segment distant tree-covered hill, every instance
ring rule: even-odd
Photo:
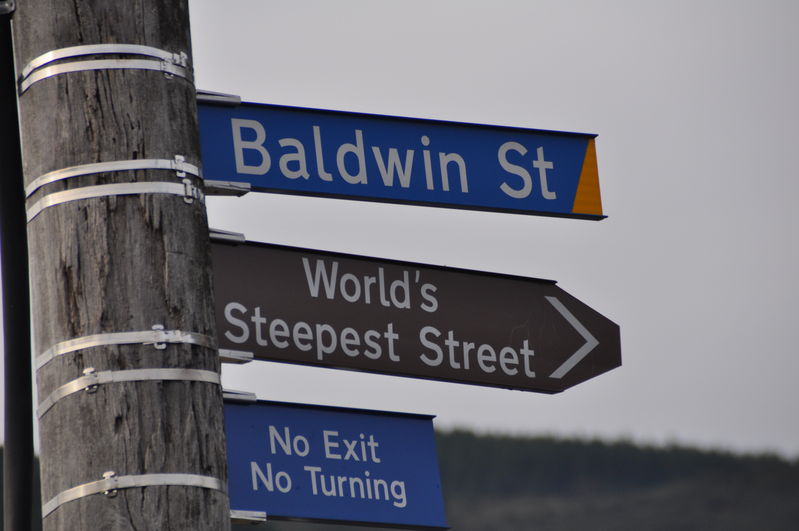
[[[799,461],[790,462],[774,456],[745,456],[680,447],[654,448],[625,443],[539,437],[480,436],[464,431],[438,433],[438,453],[449,523],[457,531],[498,530],[505,531],[634,530],[737,531],[742,530],[794,531],[799,529]],[[370,528],[270,521],[264,529],[272,531],[335,531]],[[33,531],[42,529],[37,521],[30,526]],[[235,526],[236,531],[259,528]]]
[[[799,530],[799,463],[786,461],[773,456],[743,456],[685,448],[646,448],[627,443],[611,443],[550,438],[480,437],[463,431],[439,435],[439,456],[450,524],[456,530],[660,530]]]
[[[467,432],[438,433],[438,453],[449,523],[456,531],[568,531],[572,530],[633,531],[645,530],[662,531],[741,531],[745,530],[796,531],[799,527],[799,462],[789,462],[774,456],[745,456],[680,447],[652,448],[621,442],[614,443],[545,437],[480,436]],[[274,521],[269,529],[276,531],[339,531],[353,527]]]

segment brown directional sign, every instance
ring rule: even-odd
[[[557,393],[621,365],[619,326],[559,288],[553,281],[533,279],[256,243],[234,244],[213,243],[217,327],[220,349],[251,351],[256,359],[338,368],[549,393]]]

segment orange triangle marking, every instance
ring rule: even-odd
[[[572,210],[573,214],[584,214],[602,216],[602,208],[598,174],[595,140],[591,138],[588,143],[575,197]]]

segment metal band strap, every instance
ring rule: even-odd
[[[192,79],[191,73],[188,67],[188,57],[186,53],[173,53],[147,46],[124,44],[98,44],[75,46],[46,52],[33,60],[24,67],[21,74],[19,93],[24,93],[32,84],[49,77],[66,73],[93,70],[118,69],[137,69],[161,71],[169,75],[179,76],[188,80]],[[53,62],[83,56],[105,54],[138,55],[155,58],[156,59],[111,59],[76,61],[50,66],[45,66]]]
[[[204,201],[204,195],[200,189],[192,184],[189,179],[183,179],[183,183],[159,182],[148,182],[118,183],[84,187],[48,194],[27,209],[27,222],[31,221],[44,209],[60,204],[77,200],[112,196],[146,194],[150,193],[157,194],[166,194],[183,196],[186,203],[191,203],[195,200]]]
[[[82,56],[93,55],[116,54],[139,55],[156,58],[166,62],[170,62],[182,66],[187,66],[187,55],[183,53],[173,53],[149,46],[126,44],[93,44],[91,45],[82,45],[63,48],[47,52],[30,61],[22,70],[21,77],[23,79],[29,76],[31,72],[51,62]]]
[[[165,348],[165,343],[178,343],[199,345],[210,348],[216,348],[213,338],[207,335],[194,332],[187,332],[176,330],[153,329],[141,331],[96,334],[72,339],[60,342],[47,349],[35,359],[36,371],[57,357],[80,350],[94,347],[127,344],[152,344],[157,348]]]
[[[165,159],[147,159],[129,160],[94,163],[74,166],[52,171],[44,174],[35,179],[25,187],[26,198],[30,196],[42,186],[58,181],[80,176],[99,173],[135,170],[169,170],[176,171],[179,177],[185,177],[186,172],[200,178],[200,169],[195,165],[185,162],[185,158],[177,154],[173,160]]]
[[[42,68],[34,72],[20,83],[19,92],[21,96],[33,83],[58,75],[75,72],[103,70],[125,70],[129,69],[159,71],[165,74],[191,80],[191,76],[186,68],[162,61],[139,59],[108,59],[100,60],[76,61]]]
[[[117,491],[121,489],[160,486],[185,486],[202,488],[226,492],[223,483],[217,478],[202,475],[169,473],[120,476],[110,475],[113,473],[106,473],[104,479],[77,486],[61,492],[42,506],[42,518],[46,517],[64,504],[87,496],[102,493],[110,497],[115,496]]]
[[[190,381],[210,383],[221,385],[220,375],[213,371],[198,369],[173,369],[165,368],[94,372],[91,368],[85,371],[85,376],[80,377],[65,384],[55,390],[39,404],[38,413],[39,419],[45,414],[60,400],[72,394],[83,390],[90,391],[96,390],[97,386],[110,383],[141,381]]]

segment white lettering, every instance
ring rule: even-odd
[[[341,347],[345,354],[351,357],[357,357],[360,353],[358,349],[353,347],[360,347],[360,339],[358,333],[352,328],[343,328],[341,334],[340,343]]]
[[[337,438],[340,432],[329,430],[323,430],[324,450],[326,459],[342,460],[341,454],[332,452],[331,450],[340,447],[339,443],[330,439],[333,438]]]
[[[246,322],[233,316],[233,312],[246,313],[247,308],[241,304],[236,302],[231,302],[226,305],[224,314],[227,322],[233,326],[238,327],[241,331],[240,335],[234,335],[229,330],[225,332],[225,337],[229,340],[235,343],[243,343],[247,341],[249,337],[249,328]]]
[[[343,144],[338,148],[336,157],[337,167],[340,174],[344,180],[350,184],[367,184],[367,179],[364,148],[363,141],[363,135],[361,130],[355,130],[356,140],[356,144],[347,143]],[[345,156],[353,153],[356,157],[358,168],[357,172],[353,174],[348,171],[345,162]]]
[[[373,145],[372,149],[384,186],[393,187],[394,183],[394,176],[398,175],[400,186],[407,189],[410,185],[410,181],[412,173],[414,150],[406,150],[405,161],[405,165],[401,166],[398,149],[394,148],[389,148],[388,153],[388,165],[384,160],[379,147]]]
[[[489,344],[483,344],[478,347],[477,354],[478,364],[483,371],[487,373],[493,373],[496,368],[492,365],[488,365],[488,362],[496,362],[496,352]]]
[[[389,293],[391,300],[395,307],[403,309],[410,309],[410,294],[409,275],[408,271],[403,271],[403,276],[402,280],[396,280],[391,283]],[[397,294],[399,290],[400,295]]]
[[[287,348],[289,343],[286,339],[289,337],[289,328],[286,322],[281,319],[275,319],[270,323],[269,330],[269,336],[273,345],[282,349]]]
[[[271,463],[266,463],[266,475],[257,463],[253,461],[251,464],[251,468],[252,490],[258,491],[258,482],[259,478],[263,485],[268,491],[273,492],[275,487],[282,493],[286,493],[290,491],[292,486],[292,482],[290,476],[282,470],[273,476]]]
[[[441,173],[442,187],[444,191],[449,191],[448,165],[454,162],[458,168],[460,177],[461,191],[463,193],[468,193],[468,184],[465,160],[458,153],[451,153],[447,154],[443,153],[439,153],[440,171]]]
[[[282,449],[285,455],[291,455],[290,436],[290,432],[288,427],[283,427],[284,433],[281,439],[280,433],[274,426],[270,425],[268,430],[269,434],[270,449],[272,454],[276,454],[276,448],[275,443],[277,443]]]
[[[518,369],[514,367],[519,364],[519,360],[518,355],[514,349],[510,347],[505,347],[500,350],[499,358],[501,370],[506,374],[512,376],[518,374]]]
[[[312,488],[313,495],[318,495],[318,491],[316,481],[316,474],[321,471],[321,467],[305,466],[303,470],[310,472]]]
[[[424,149],[426,150],[422,150],[425,170],[426,182],[426,186],[428,190],[434,190],[434,184],[430,154],[429,150]],[[427,147],[430,143],[430,139],[426,135],[421,137],[421,141],[423,145]]]
[[[269,154],[263,144],[266,139],[266,132],[262,124],[258,121],[241,119],[231,119],[235,163],[237,173],[257,175],[264,175],[269,171],[271,164],[271,159]],[[244,150],[250,150],[255,151],[260,155],[261,161],[258,165],[246,165],[244,158]],[[254,140],[245,141],[242,137],[242,129],[248,129],[254,131],[256,136]]]
[[[379,359],[382,354],[382,349],[379,343],[375,340],[380,338],[380,333],[375,330],[368,330],[364,335],[364,341],[370,349],[363,353],[365,356],[371,359]]]
[[[311,327],[305,322],[300,321],[294,324],[292,332],[294,343],[299,350],[307,352],[311,350],[312,346],[309,342],[313,337]]]
[[[524,156],[528,151],[524,146],[516,142],[506,142],[500,146],[498,153],[499,162],[502,168],[509,173],[519,176],[523,182],[522,187],[518,190],[511,187],[504,182],[500,185],[500,189],[509,196],[518,199],[522,199],[528,197],[532,189],[532,179],[530,173],[522,167],[511,163],[507,160],[507,151],[513,150]]]
[[[279,141],[279,145],[284,148],[288,146],[292,147],[296,150],[292,153],[288,152],[280,156],[279,165],[280,169],[283,175],[290,179],[295,179],[300,178],[309,179],[310,175],[307,170],[307,164],[304,146],[298,139],[292,138],[284,138]],[[297,163],[297,168],[293,170],[288,166],[292,162]]]
[[[477,369],[488,374],[496,373],[498,364],[501,372],[508,376],[517,376],[522,368],[527,378],[535,378],[536,373],[532,370],[532,360],[534,352],[529,346],[529,340],[523,340],[521,348],[517,349],[511,346],[495,347],[489,344],[481,344],[457,338],[453,330],[447,331],[445,335],[433,326],[426,326],[420,330],[419,340],[428,350],[420,355],[421,361],[429,366],[436,367],[440,365],[445,365],[452,369],[467,371]]]
[[[425,326],[420,332],[420,340],[426,348],[434,350],[437,354],[435,358],[428,358],[427,353],[420,354],[420,358],[426,365],[435,367],[440,365],[443,361],[443,352],[437,344],[432,342],[427,339],[428,334],[432,334],[436,337],[440,337],[440,331],[434,327],[430,326]]]
[[[536,151],[537,155],[537,159],[533,163],[533,167],[539,169],[539,177],[541,185],[542,194],[545,199],[550,200],[556,199],[556,193],[552,192],[548,189],[547,177],[546,170],[555,168],[552,162],[545,160],[544,151],[544,147],[538,147]]]
[[[227,338],[237,343],[252,341],[259,346],[280,349],[294,348],[303,352],[314,352],[316,360],[321,361],[331,354],[344,355],[354,358],[362,355],[373,360],[379,360],[385,351],[390,361],[400,361],[397,345],[399,341],[399,335],[395,329],[394,323],[387,323],[384,330],[369,329],[362,331],[352,327],[345,326],[340,329],[328,323],[310,323],[299,321],[292,323],[280,318],[269,319],[262,314],[263,308],[254,307],[249,314],[246,307],[233,301],[226,306],[225,315],[228,322],[236,327],[238,334],[229,331],[225,332]],[[400,299],[395,289],[394,298]],[[321,280],[317,279],[316,284],[321,284]]]
[[[393,323],[388,323],[386,332],[384,333],[384,337],[387,341],[388,351],[388,356],[391,361],[400,361],[399,356],[394,353],[394,342],[399,338],[398,334],[394,332]]]
[[[524,367],[525,375],[531,378],[535,377],[535,372],[531,370],[530,365],[530,359],[534,355],[534,351],[529,348],[528,340],[524,339],[523,344],[521,349],[521,353],[524,358]]]
[[[335,330],[330,324],[317,324],[316,327],[317,359],[321,361],[324,357],[325,354],[329,354],[335,351],[337,342],[337,338]],[[327,334],[328,340],[326,343],[324,340],[324,335]]]
[[[323,151],[321,137],[321,131],[319,126],[313,126],[313,133],[317,168],[317,172],[320,178],[325,181],[332,181],[332,174],[326,171],[324,166]]]
[[[405,482],[396,480],[392,481],[380,478],[372,478],[369,470],[363,471],[363,477],[328,474],[323,473],[322,468],[317,466],[305,466],[304,470],[309,473],[311,486],[311,493],[316,496],[321,495],[328,497],[349,497],[355,499],[382,501],[390,501],[395,507],[400,508],[407,506],[407,499]]]
[[[254,324],[255,332],[256,343],[260,346],[267,346],[268,344],[266,340],[263,336],[263,325],[267,323],[267,319],[261,316],[261,307],[256,307],[251,318],[252,323]]]
[[[421,294],[425,301],[421,306],[423,310],[431,313],[436,311],[438,307],[438,303],[437,300],[433,294],[437,291],[437,287],[432,284],[427,283],[422,286],[421,290]]]
[[[340,291],[345,300],[349,302],[355,302],[361,297],[361,288],[360,283],[357,277],[350,273],[347,273],[342,276],[340,282]],[[352,286],[352,290],[348,293],[347,284],[348,283]]]
[[[316,259],[316,268],[312,278],[309,261],[305,256],[302,259],[309,291],[312,297],[317,298],[319,295],[320,280],[324,284],[325,294],[328,299],[333,299],[335,295],[335,286],[338,268],[338,262],[333,262],[332,272],[328,274],[325,260]]]

